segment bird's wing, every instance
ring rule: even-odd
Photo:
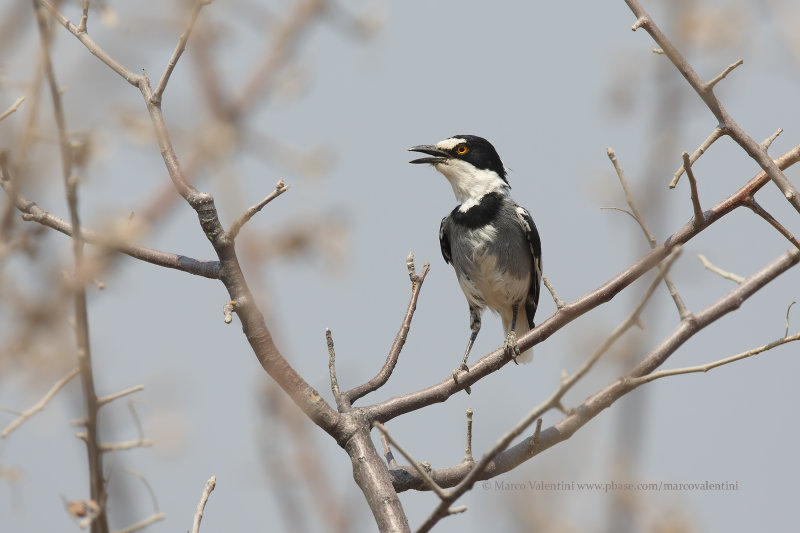
[[[516,206],[516,211],[521,226],[528,241],[533,262],[533,270],[530,283],[528,295],[526,299],[525,306],[529,325],[532,329],[534,326],[533,318],[538,305],[542,273],[541,244],[539,234],[530,214],[526,209],[520,206]]]
[[[448,234],[450,225],[453,223],[450,215],[443,218],[440,225],[439,237],[442,255],[446,263],[450,264],[452,259],[450,243]]]

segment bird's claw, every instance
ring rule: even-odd
[[[521,354],[520,350],[517,344],[517,339],[515,331],[512,330],[507,334],[506,339],[504,344],[504,348],[506,355],[510,356],[514,363],[518,365],[517,359]]]
[[[464,362],[460,367],[453,370],[452,375],[453,381],[459,386],[458,378],[458,374],[463,371],[470,371]],[[468,386],[464,386],[464,389],[467,394],[471,394],[471,388]]]

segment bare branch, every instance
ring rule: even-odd
[[[467,430],[466,439],[465,454],[463,462],[474,462],[472,451],[472,434],[473,414],[473,410],[469,407],[466,412]]]
[[[20,412],[18,418],[13,421],[0,432],[0,438],[5,438],[26,421],[33,416],[44,409],[51,399],[71,380],[80,373],[80,369],[76,366],[68,373],[53,385],[49,391],[35,404],[30,408],[24,411]]]
[[[430,489],[434,492],[444,501],[447,497],[447,493],[432,480],[424,468],[401,446],[397,442],[389,433],[385,426],[378,422],[374,422],[374,427],[378,429],[383,436],[387,439],[389,443],[403,455],[409,463],[426,483]]]
[[[784,337],[788,337],[789,323],[789,317],[792,306],[795,305],[796,301],[793,301],[787,308],[786,315],[786,319],[785,332]]]
[[[730,66],[719,76],[707,83],[703,81],[676,48],[644,10],[638,0],[624,0],[637,18],[634,28],[643,27],[657,44],[661,47],[666,55],[696,92],[719,122],[719,127],[737,143],[741,146],[750,157],[755,160],[780,190],[793,207],[800,213],[800,193],[785,176],[780,168],[772,159],[764,148],[744,132],[729,114],[713,92],[714,85],[732,70],[742,62],[737,62]]]
[[[794,235],[790,232],[768,212],[753,198],[751,197],[746,203],[745,205],[775,228],[780,233],[796,247],[800,250],[800,243]]]
[[[766,139],[761,143],[761,147],[765,150],[768,150],[771,145],[776,139],[783,131],[783,128],[778,128],[771,136]]]
[[[98,398],[98,407],[101,407],[106,404],[118,399],[140,391],[144,389],[144,385],[137,385],[132,387],[116,393]]]
[[[735,282],[741,284],[745,278],[741,276],[725,271],[714,265],[702,254],[698,254],[698,258],[706,269],[719,275],[724,278]]]
[[[211,492],[213,491],[216,485],[216,476],[212,476],[206,483],[195,511],[191,533],[199,533],[200,524],[202,520],[205,507]]]
[[[493,459],[484,464],[483,460],[474,466],[463,464],[430,472],[430,476],[441,487],[455,486],[459,488],[476,479],[489,479],[510,470],[554,445],[567,439],[590,420],[633,389],[632,384],[637,378],[650,374],[660,366],[687,340],[712,323],[741,306],[743,302],[781,274],[800,262],[800,251],[791,249],[748,278],[740,285],[694,316],[691,320],[683,320],[671,334],[625,374],[589,397],[579,406],[571,411],[560,421],[548,429],[534,432],[532,436],[515,445],[496,454]],[[555,405],[567,382],[565,381],[551,396],[529,414],[510,432],[503,436],[487,455],[509,443],[517,436],[540,415]],[[419,487],[417,480],[395,477],[395,486],[398,491]],[[455,489],[447,493],[451,496],[456,493]],[[480,474],[476,473],[477,468],[481,468]],[[435,516],[435,511],[428,520]],[[410,472],[404,468],[405,474]]]
[[[682,153],[683,163],[683,167],[686,171],[690,183],[691,197],[694,214],[694,223],[700,226],[704,225],[704,217],[700,203],[696,180],[694,176],[689,155],[686,151]]]
[[[552,286],[547,278],[543,276],[542,280],[544,284],[550,293],[558,309],[564,308],[565,303],[558,295],[555,290]]]
[[[656,246],[656,239],[648,228],[644,219],[639,210],[628,185],[624,172],[612,148],[608,148],[607,151],[609,158],[612,162],[625,195],[626,201],[631,209],[634,218],[637,222],[645,235],[652,250]],[[678,310],[681,319],[689,317],[691,313],[684,303],[677,290],[670,278],[665,275],[663,279],[674,302]],[[700,227],[695,229],[701,229]]]
[[[80,233],[84,242],[116,251],[148,263],[212,279],[219,279],[220,263],[216,261],[200,260],[185,256],[161,251],[141,246],[133,245],[116,238],[82,228]],[[0,185],[8,194],[13,195],[12,199],[16,207],[22,214],[22,218],[27,221],[32,221],[60,232],[68,236],[73,236],[73,226],[68,222],[42,209],[34,202],[19,194],[15,194],[9,177],[4,173],[0,178]]]
[[[144,529],[152,524],[160,521],[166,519],[166,515],[162,513],[156,513],[145,519],[139,522],[118,530],[115,530],[111,533],[133,533],[140,530]]]
[[[47,0],[34,0],[39,4],[45,7],[56,21],[67,29],[71,33],[80,40],[89,51],[124,79],[132,85],[139,87],[145,77],[135,73],[126,68],[113,58],[106,52],[90,37],[86,31],[81,31],[66,17],[61,13]]]
[[[743,59],[739,59],[738,61],[730,65],[722,72],[717,76],[708,82],[704,84],[703,89],[705,91],[711,91],[717,83],[718,83],[737,67],[743,64]]]
[[[0,122],[6,118],[15,112],[16,112],[25,99],[25,97],[20,97],[6,110],[0,115]]]
[[[243,226],[256,214],[265,206],[270,202],[288,190],[289,190],[289,186],[285,185],[283,178],[276,183],[275,190],[258,203],[246,210],[231,226],[228,232],[229,239],[235,239]]]
[[[407,259],[407,265],[409,269],[409,275],[412,282],[412,294],[399,331],[391,347],[383,366],[376,376],[367,382],[348,391],[343,395],[351,405],[358,399],[378,389],[386,383],[394,370],[410,329],[411,322],[415,313],[417,301],[424,281],[430,269],[429,262],[424,264],[421,274],[417,275],[414,266],[412,252]]]
[[[716,127],[712,132],[691,156],[690,159],[690,163],[692,164],[699,159],[712,144],[724,134],[723,130],[719,127]],[[685,165],[682,165],[675,173],[673,179],[669,185],[670,189],[674,188],[677,184],[681,175],[685,172]]]
[[[661,370],[642,376],[628,380],[628,384],[632,387],[637,387],[641,385],[661,378],[684,374],[697,373],[703,373],[718,367],[732,363],[756,355],[787,343],[800,340],[800,333],[779,339],[760,347],[746,351],[736,355],[707,364],[668,370]]]
[[[150,495],[154,510],[154,514],[158,514],[159,508],[156,496],[152,486],[144,475],[132,469],[128,468],[123,468],[123,471],[132,475],[138,478],[144,485]]]
[[[338,379],[336,374],[335,353],[331,330],[327,328],[326,329],[325,333],[329,356],[329,374],[331,389],[333,395],[339,411],[344,412],[350,409],[350,405],[349,398],[341,393],[339,388]]]
[[[189,20],[171,56],[164,72],[161,77],[157,86],[152,95],[153,103],[157,105],[161,102],[162,96],[171,75],[185,49],[188,40],[200,11],[204,6],[209,4],[212,0],[195,0],[190,16]]]

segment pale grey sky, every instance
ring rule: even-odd
[[[215,195],[226,223],[239,215],[231,206],[256,203],[283,176],[292,189],[257,216],[252,227],[275,231],[314,213],[334,213],[349,225],[348,253],[336,269],[317,257],[280,260],[264,271],[249,271],[270,315],[268,323],[291,364],[330,401],[324,330],[331,327],[336,342],[340,384],[349,388],[370,378],[379,368],[399,326],[410,293],[404,258],[410,251],[431,265],[408,341],[391,381],[362,404],[426,387],[445,378],[458,363],[469,334],[467,305],[437,243],[439,220],[456,205],[449,184],[433,169],[408,166],[410,145],[433,143],[457,133],[475,133],[492,141],[508,169],[514,198],[530,210],[542,236],[544,271],[565,301],[575,300],[624,269],[648,248],[632,218],[600,207],[625,205],[605,149],[613,146],[659,242],[692,217],[687,182],[666,189],[683,151],[693,151],[715,126],[713,117],[644,32],[630,32],[634,18],[623,2],[482,3],[449,1],[378,4],[386,23],[373,42],[362,43],[324,21],[313,26],[297,55],[311,85],[292,101],[276,99],[247,117],[247,128],[301,147],[325,146],[335,154],[335,165],[321,180],[308,179],[268,163],[256,152],[243,151],[234,167],[202,169],[199,187]],[[98,388],[104,395],[142,382],[146,389],[134,398],[152,447],[115,455],[111,505],[112,527],[121,528],[152,513],[150,499],[138,481],[121,470],[129,466],[147,477],[167,518],[147,531],[187,530],[203,484],[213,473],[219,482],[209,501],[201,531],[292,530],[281,522],[280,501],[265,478],[260,435],[264,429],[261,388],[266,378],[241,333],[237,318],[227,327],[220,312],[227,297],[221,284],[123,258],[104,292],[91,294],[90,318]],[[498,479],[521,484],[538,481],[665,483],[738,482],[738,491],[632,492],[644,525],[678,516],[701,531],[777,530],[793,521],[800,476],[791,408],[797,401],[798,348],[791,345],[704,375],[672,377],[631,393],[563,443]],[[716,91],[736,120],[758,141],[783,128],[771,154],[784,153],[799,139],[798,64],[782,34],[791,6],[730,0],[683,2],[693,15],[675,22],[664,1],[643,3],[668,34],[698,24],[702,39],[677,41],[699,74],[708,79],[742,56],[744,63]],[[557,387],[562,370],[573,371],[627,314],[649,282],[649,275],[602,308],[571,324],[535,348],[533,365],[505,367],[464,394],[390,422],[389,429],[416,457],[438,467],[454,465],[463,457],[464,410],[474,409],[474,451],[478,455]],[[41,414],[0,444],[0,465],[23,470],[20,482],[0,482],[0,515],[6,531],[70,531],[59,497],[85,498],[85,451],[66,421],[82,416],[76,381]],[[673,279],[690,309],[701,310],[734,286],[703,269],[695,257],[700,252],[725,269],[747,276],[782,253],[790,244],[750,212],[732,214],[688,244],[673,271]],[[437,532],[513,531],[515,510],[537,510],[541,519],[579,531],[604,531],[615,495],[598,491],[503,491],[478,487],[462,499],[469,512],[443,520]],[[156,145],[131,137],[99,139],[102,161],[92,166],[81,196],[87,226],[140,207],[166,176]],[[65,87],[71,128],[111,132],[120,125],[120,110],[140,121],[148,120],[139,96],[59,28],[56,43],[59,79]],[[774,340],[784,333],[786,307],[799,297],[800,273],[794,269],[688,343],[667,363],[669,368],[709,362]],[[120,17],[115,34],[90,20],[90,31],[130,68],[160,73],[175,40],[158,19],[163,6],[154,1],[147,16],[112,2]],[[620,374],[618,357],[628,347],[638,359],[678,324],[674,306],[663,286],[643,317],[647,330],[629,335],[565,400],[573,406]],[[200,15],[236,32],[218,43],[225,86],[236,86],[263,47],[261,35],[234,12],[237,3],[216,1]],[[722,139],[696,165],[702,203],[708,208],[741,185],[758,170],[730,140]],[[179,136],[204,125],[189,55],[180,62],[163,101],[167,121],[174,131],[179,157],[191,151]],[[341,500],[353,506],[357,531],[374,531],[372,517],[352,479],[348,457],[322,431],[309,427]],[[213,257],[189,207],[181,205],[146,245],[201,258]],[[20,82],[31,71],[13,58],[35,57],[35,23],[6,54],[3,76]],[[35,401],[26,376],[12,372],[0,379],[0,406],[19,407]],[[135,438],[135,429],[122,403],[103,415],[109,441]],[[499,319],[487,313],[472,356],[474,361],[502,343]],[[768,185],[758,200],[796,234],[800,232],[797,216]],[[437,504],[429,492],[400,495],[414,528]],[[65,216],[59,186],[33,199]],[[640,439],[634,472],[623,475],[614,465]],[[537,323],[556,311],[548,293],[543,291]],[[645,414],[631,429],[622,418],[639,406]],[[243,185],[237,193],[222,191],[235,172]],[[55,235],[49,241],[67,256],[69,241]],[[19,95],[9,84],[0,95],[9,103]],[[310,531],[321,529],[310,511]],[[549,412],[545,425],[560,418]]]

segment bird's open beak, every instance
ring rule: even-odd
[[[421,145],[417,146],[413,146],[407,150],[411,151],[424,153],[432,156],[412,160],[410,163],[415,164],[429,163],[430,164],[440,163],[451,158],[451,155],[447,152],[431,145]]]

